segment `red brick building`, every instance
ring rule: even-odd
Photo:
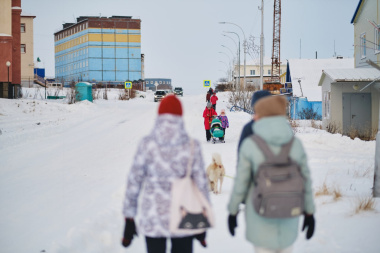
[[[21,56],[20,41],[21,35],[20,31],[21,21],[20,17],[21,15],[21,0],[1,0],[0,3],[0,98],[17,98],[21,85]]]

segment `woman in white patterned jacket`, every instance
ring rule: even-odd
[[[205,233],[194,235],[174,234],[170,232],[169,228],[171,196],[171,187],[173,180],[184,177],[186,173],[187,164],[190,158],[190,138],[185,130],[182,115],[182,109],[180,101],[173,95],[169,95],[162,100],[159,106],[158,115],[152,132],[141,140],[130,172],[128,176],[123,211],[126,223],[122,244],[126,247],[130,245],[134,235],[137,235],[134,219],[138,212],[138,198],[141,190],[144,184],[144,193],[142,197],[141,210],[139,210],[139,215],[138,232],[146,237],[147,253],[162,253],[166,252],[166,240],[170,237],[172,246],[171,253],[192,253],[192,242],[194,237],[206,248]],[[201,147],[198,141],[193,141],[193,160],[191,176],[195,183],[209,201],[208,190],[208,185],[202,156]]]

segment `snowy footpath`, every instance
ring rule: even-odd
[[[126,179],[139,140],[150,132],[156,118],[158,106],[151,96],[125,101],[115,100],[95,100],[93,104],[87,101],[69,105],[62,102],[29,98],[16,100],[0,99],[0,252],[9,253],[43,252],[72,253],[128,252],[145,253],[145,242],[142,236],[135,238],[131,246],[125,250],[120,244],[124,223],[121,211]],[[375,141],[367,142],[312,128],[309,121],[300,121],[295,133],[303,142],[309,159],[317,208],[315,234],[311,240],[305,240],[305,233],[300,233],[294,247],[294,252],[334,253],[339,252],[380,253],[380,204],[376,201],[374,210],[357,212],[356,207],[360,201],[371,196],[371,189],[373,181]],[[186,129],[191,136],[201,141],[205,166],[210,163],[212,153],[220,152],[228,177],[224,181],[222,193],[218,195],[210,194],[216,218],[216,227],[208,231],[207,238],[208,247],[204,250],[196,240],[194,252],[230,253],[235,252],[253,252],[253,246],[245,240],[244,213],[239,213],[237,234],[234,238],[229,235],[227,225],[227,205],[236,169],[237,144],[243,125],[250,120],[250,115],[242,112],[230,112],[226,110],[231,125],[226,131],[226,144],[206,143],[202,114],[205,107],[205,95],[185,95],[182,99]],[[217,112],[229,106],[227,93],[219,93]]]

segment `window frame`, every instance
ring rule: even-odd
[[[374,39],[375,37],[374,41],[375,43],[374,48],[375,54],[376,54],[380,53],[380,24],[379,24],[375,27],[374,28]]]
[[[361,59],[365,59],[366,57],[366,34],[365,32],[360,35],[360,57]]]
[[[331,95],[330,91],[324,91],[324,95],[323,93],[324,99],[324,115],[323,115],[325,119],[330,119],[331,101]]]
[[[26,52],[26,44],[20,44],[20,49],[22,54],[25,54]],[[21,50],[24,49],[24,51]]]
[[[20,26],[20,32],[22,33],[26,33],[26,27],[25,23],[21,23]],[[22,29],[23,27],[23,31]]]

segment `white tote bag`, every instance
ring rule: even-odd
[[[203,233],[208,228],[213,227],[214,223],[214,218],[211,207],[209,202],[200,191],[190,176],[191,172],[194,153],[194,145],[193,140],[190,140],[191,152],[185,177],[178,179],[173,182],[171,192],[170,227],[170,232],[178,234],[196,234]]]

